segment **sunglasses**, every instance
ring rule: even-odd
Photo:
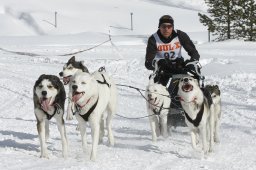
[[[172,25],[162,24],[160,27],[164,29],[167,28],[169,29],[172,28]]]

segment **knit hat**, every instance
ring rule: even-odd
[[[159,28],[161,24],[165,23],[169,23],[173,25],[174,25],[174,21],[172,17],[169,15],[163,15],[159,20],[159,24],[158,28]]]

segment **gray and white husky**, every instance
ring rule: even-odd
[[[34,110],[35,115],[37,120],[37,128],[39,136],[41,148],[41,157],[49,158],[48,157],[46,141],[49,137],[49,121],[53,116],[56,120],[57,125],[61,136],[62,146],[62,152],[64,157],[66,158],[68,153],[68,147],[66,135],[65,124],[63,117],[64,111],[64,107],[65,99],[66,95],[64,87],[62,83],[58,77],[53,75],[48,75],[42,74],[35,83],[33,90]]]
[[[62,77],[63,77],[63,81],[64,85],[70,84],[69,85],[69,89],[68,96],[69,102],[68,100],[67,114],[66,119],[68,120],[72,120],[73,118],[73,114],[71,108],[71,101],[72,97],[70,81],[73,76],[77,73],[82,72],[89,72],[86,66],[85,66],[83,61],[76,61],[75,59],[75,55],[68,60],[68,61],[63,67],[63,71],[58,74]]]
[[[185,113],[185,119],[186,123],[190,129],[191,135],[192,146],[195,150],[198,142],[197,137],[202,140],[202,150],[205,154],[213,150],[214,138],[215,136],[215,142],[218,142],[219,138],[218,135],[219,127],[218,129],[219,124],[220,112],[220,94],[217,86],[215,90],[208,90],[211,86],[208,87],[204,93],[199,86],[198,80],[195,79],[189,76],[180,79],[179,84],[178,94],[180,98],[180,101]]]

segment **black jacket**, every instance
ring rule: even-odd
[[[200,56],[193,43],[190,39],[188,35],[186,33],[179,30],[177,30],[177,33],[174,29],[170,37],[166,39],[166,38],[161,35],[160,30],[158,30],[157,33],[162,42],[167,43],[171,42],[174,38],[178,36],[180,42],[182,47],[186,50],[191,59],[195,60],[199,60]],[[153,35],[151,35],[148,40],[148,45],[147,43],[145,62],[145,67],[149,70],[154,70],[154,67],[152,66],[152,62],[156,55],[157,51],[156,41]]]

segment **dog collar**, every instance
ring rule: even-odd
[[[193,120],[190,118],[188,114],[187,114],[184,110],[185,114],[186,119],[196,127],[198,127],[199,123],[201,122],[204,110],[204,104],[203,104],[200,110],[197,114],[196,118]]]
[[[87,104],[88,104],[92,97],[90,97],[85,103],[85,104],[81,106],[81,105],[77,104],[75,105],[79,106],[80,110],[81,109]]]

